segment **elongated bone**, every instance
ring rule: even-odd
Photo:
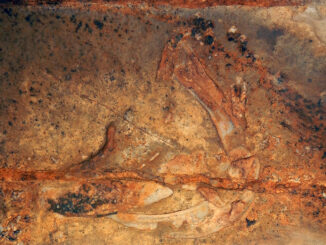
[[[204,188],[201,193],[205,193],[208,201],[205,201],[191,208],[184,210],[172,213],[157,215],[149,215],[139,214],[121,213],[109,216],[112,219],[126,226],[144,230],[153,230],[157,228],[158,224],[163,223],[167,223],[174,227],[175,231],[171,231],[166,234],[168,237],[179,238],[196,238],[206,236],[219,230],[231,224],[241,216],[248,206],[251,201],[253,196],[250,191],[245,191],[238,200],[222,204],[217,206],[213,204],[216,199],[218,194],[212,191],[208,192]]]
[[[157,77],[161,79],[176,78],[178,82],[188,89],[188,90],[203,107],[208,113],[218,133],[222,144],[225,150],[230,156],[232,160],[238,159],[240,152],[242,157],[248,157],[248,151],[244,148],[245,140],[243,130],[241,127],[233,117],[224,110],[224,103],[225,97],[220,89],[207,73],[204,66],[195,54],[190,46],[186,44],[186,40],[181,40],[175,48],[168,44],[163,51],[162,58],[158,72]],[[240,148],[244,150],[236,151],[233,150]],[[236,155],[233,157],[234,151]]]

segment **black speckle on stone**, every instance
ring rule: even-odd
[[[317,132],[320,130],[320,126],[319,128],[316,124],[315,126],[314,124],[313,129],[316,133]]]
[[[13,237],[9,235],[7,238],[9,241],[16,241],[18,239],[15,237]]]
[[[7,130],[3,130],[3,134],[6,135],[7,134]]]
[[[256,220],[249,220],[247,217],[246,219],[247,227],[249,227],[255,224],[256,222]]]
[[[183,34],[182,33],[178,33],[180,34],[177,34],[175,38],[176,44],[183,38]]]
[[[214,28],[214,25],[212,21],[211,20],[207,20],[206,24],[207,28]]]
[[[98,20],[94,20],[94,23],[99,30],[101,30],[103,28],[104,24]]]
[[[64,215],[70,214],[81,214],[86,213],[98,207],[99,206],[106,204],[113,201],[114,199],[113,200],[107,199],[100,199],[96,197],[92,198],[86,195],[84,195],[80,193],[69,193],[60,198],[56,201],[51,199],[48,199],[48,203],[50,204],[50,210],[57,213]]]
[[[85,25],[84,31],[85,30],[86,31],[87,29],[90,34],[91,34],[93,30],[92,29],[88,24],[87,22]]]
[[[295,190],[291,190],[290,193],[294,195],[298,194],[296,190],[294,189]]]
[[[234,88],[234,92],[237,97],[240,97],[241,96],[241,92],[242,90],[240,86],[238,85],[234,85],[233,90]]]
[[[238,42],[239,38],[241,34],[238,32],[227,32],[227,40],[230,42]]]
[[[210,35],[207,36],[206,35],[204,41],[205,45],[210,45],[214,42],[214,38]]]
[[[177,34],[175,37],[175,41],[172,46],[174,47],[172,48],[176,48],[179,41],[183,38],[183,34],[181,33]]]
[[[76,23],[76,19],[75,15],[71,15],[70,20],[72,23]]]
[[[6,8],[2,11],[5,13],[10,17],[12,16],[12,9],[10,8]]]
[[[31,26],[33,26],[34,20],[32,19],[32,15],[30,14],[26,16],[25,19],[30,25]]]
[[[291,125],[290,125],[284,121],[281,121],[280,124],[282,126],[285,128],[290,129],[288,130],[292,131],[292,129]]]
[[[56,19],[60,19],[62,17],[60,15],[56,15]]]
[[[65,79],[66,81],[70,81],[72,77],[70,73],[69,73],[65,75]]]
[[[201,29],[201,30],[206,31],[208,27],[206,24],[206,21],[202,18],[196,18],[193,20],[193,24]]]
[[[190,34],[194,37],[195,35],[206,31],[207,29],[215,27],[211,20],[205,20],[204,18],[198,17],[199,18],[194,18],[192,21],[192,25],[196,26],[192,29],[192,34]]]
[[[281,73],[277,79],[277,83],[279,84],[283,83],[285,77],[284,74]]]
[[[194,18],[193,21],[193,25],[198,26],[202,25],[203,22],[204,24],[204,19],[199,17],[198,18]]]
[[[23,216],[25,217],[23,218],[25,222],[29,222],[30,220],[30,216],[26,215],[27,216]]]
[[[8,123],[9,126],[13,126],[13,124],[10,120]]]
[[[61,3],[62,3],[63,0],[49,0],[45,1],[47,3],[45,4],[52,5],[57,5]]]
[[[253,53],[249,52],[248,53],[246,56],[247,59],[250,59],[251,57],[251,61],[254,62],[256,61],[256,59]]]
[[[59,198],[58,202],[56,202],[52,200],[48,200],[48,202],[50,205],[51,206],[50,209],[51,210],[55,212],[60,214],[73,213],[77,214],[79,213],[83,213],[85,212],[84,207],[80,202],[74,205],[73,200],[73,198],[66,198],[60,197],[62,198]]]
[[[115,80],[115,78],[112,74],[112,76],[110,76],[110,80],[111,82]]]
[[[308,77],[307,82],[311,83],[313,81],[311,80],[313,79],[309,78]]]
[[[239,47],[239,49],[242,55],[244,55],[244,54],[247,50],[247,41],[243,41],[245,42],[240,42]]]
[[[318,208],[317,210],[313,212],[313,216],[316,217],[318,217],[320,212],[320,210]]]
[[[191,32],[191,36],[194,37],[195,37],[196,34],[200,34],[201,33],[199,28],[193,27],[195,28],[192,28]]]
[[[82,23],[80,20],[75,30],[75,31],[77,34],[79,30],[82,26]]]
[[[326,151],[324,151],[322,158],[323,159],[325,159],[326,157]]]
[[[83,184],[82,189],[83,187],[83,192],[84,190],[87,194],[90,190],[90,187],[85,184]]]

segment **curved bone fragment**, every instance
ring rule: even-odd
[[[225,98],[224,94],[214,81],[210,78],[206,71],[204,66],[188,44],[186,44],[186,40],[181,40],[176,48],[174,48],[168,44],[163,51],[162,57],[157,76],[162,79],[170,78],[171,74],[181,84],[188,90],[203,107],[207,112],[216,128],[225,151],[229,154],[232,159],[237,159],[232,156],[233,151],[231,150],[238,148],[244,148],[245,140],[243,129],[238,121],[231,114],[226,112],[224,102]],[[245,151],[242,157],[246,157],[248,153]]]
[[[180,238],[196,238],[206,236],[219,230],[229,225],[241,217],[251,201],[253,196],[251,192],[249,191],[244,192],[237,200],[231,202],[223,203],[217,196],[213,197],[218,193],[210,191],[211,192],[206,192],[208,201],[204,201],[196,206],[192,207],[188,209],[172,213],[157,215],[147,215],[141,214],[119,213],[108,217],[126,226],[144,230],[153,230],[157,228],[160,223],[166,223],[171,225],[175,229],[167,233],[167,237]],[[218,200],[219,205],[213,205],[217,203],[213,200]],[[200,192],[205,194],[205,188]]]

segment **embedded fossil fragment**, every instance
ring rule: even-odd
[[[209,177],[198,178],[188,182],[184,177],[202,175],[208,171],[212,171],[212,176],[235,182],[240,181],[244,182],[255,180],[259,177],[259,162],[247,149],[245,139],[245,124],[244,109],[246,93],[245,87],[240,77],[235,88],[231,88],[231,100],[226,98],[225,93],[208,74],[204,65],[191,46],[190,38],[200,39],[203,30],[210,32],[213,26],[212,22],[199,18],[194,20],[194,30],[184,29],[181,35],[167,44],[162,54],[162,59],[156,77],[164,82],[169,79],[176,79],[186,89],[208,114],[217,131],[224,153],[213,168],[220,168],[219,172],[207,167],[204,162],[208,159],[201,152],[195,157],[180,154],[171,160],[158,166],[157,176],[149,176],[141,169],[113,169],[102,171],[101,167],[106,161],[108,155],[114,153],[116,146],[115,136],[116,128],[113,122],[107,127],[106,140],[101,149],[82,162],[57,171],[40,172],[0,171],[5,181],[43,181],[42,186],[38,186],[39,197],[39,207],[45,207],[49,211],[65,216],[98,217],[106,216],[118,222],[134,228],[153,230],[163,223],[170,228],[165,230],[166,236],[175,237],[201,237],[217,231],[239,219],[248,207],[253,199],[253,193],[249,191],[229,190],[233,195],[227,195],[215,188]],[[185,184],[183,188],[189,188],[201,194],[202,200],[191,208],[165,214],[150,215],[130,213],[130,210],[153,204],[172,195],[175,188],[180,184]],[[205,36],[205,44],[210,45],[214,44],[213,36]],[[57,180],[50,183],[46,180]]]
[[[189,91],[208,113],[212,121],[216,128],[226,155],[226,162],[228,166],[225,168],[228,174],[231,179],[250,179],[254,180],[258,178],[260,166],[258,160],[251,156],[245,146],[244,123],[242,118],[238,119],[233,115],[227,112],[229,109],[223,91],[218,87],[217,83],[210,78],[200,60],[191,47],[189,40],[191,37],[190,31],[186,29],[178,34],[175,39],[168,43],[164,49],[158,71],[157,78],[163,81],[169,79],[175,79],[189,90]],[[170,236],[175,237],[197,237],[204,236],[213,232],[217,231],[238,219],[245,210],[252,199],[253,195],[250,191],[246,191],[243,195],[237,195],[236,200],[215,201],[221,200],[217,191],[212,189],[199,188],[199,191],[207,201],[201,203],[197,206],[184,210],[168,214],[149,215],[120,213],[111,217],[113,219],[128,226],[143,229],[155,229],[159,223],[170,223],[179,231],[171,231]],[[173,167],[176,163],[163,165],[161,171],[177,174],[179,170],[183,171],[181,166]],[[204,30],[210,29],[213,25],[206,26],[204,19],[198,19],[193,23],[200,26],[205,26]],[[201,30],[195,32],[195,39],[197,34]],[[232,101],[239,102],[244,99],[237,100]],[[213,40],[206,43],[212,44]]]
[[[247,208],[253,197],[253,193],[249,191],[243,192],[239,199],[232,201],[227,201],[225,202],[221,201],[217,203],[215,200],[219,198],[216,192],[212,190],[206,190],[206,188],[202,188],[201,191],[208,201],[205,201],[191,208],[184,210],[172,213],[156,215],[130,214],[116,214],[111,216],[112,219],[127,226],[142,229],[152,230],[157,228],[158,224],[163,223],[170,223],[174,229],[172,229],[167,236],[177,238],[190,238],[203,237],[219,230],[237,220]]]
[[[243,128],[244,123],[240,120],[238,120],[231,114],[226,112],[228,105],[226,102],[223,93],[216,83],[209,76],[205,70],[204,66],[194,52],[187,40],[190,38],[190,33],[185,32],[182,39],[175,44],[168,43],[164,49],[157,77],[163,80],[174,77],[191,92],[209,114],[218,132],[222,144],[226,152],[231,157],[239,158],[240,148],[242,152],[240,153],[243,157],[247,155],[245,147]],[[232,152],[236,149],[237,152]]]
[[[50,205],[49,210],[67,216],[96,216],[98,217],[124,210],[127,210],[131,208],[150,205],[162,199],[166,198],[172,194],[172,190],[154,182],[146,181],[120,180],[112,181],[109,180],[105,181],[94,181],[83,183],[73,182],[68,185],[53,184],[42,188],[42,199],[47,201]]]

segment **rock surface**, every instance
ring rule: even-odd
[[[47,1],[20,1],[1,5],[0,12],[0,222],[0,244],[326,244],[326,155],[325,151],[326,61],[326,44],[325,33],[326,5],[320,1],[171,1],[154,2],[122,1],[105,2]]]

